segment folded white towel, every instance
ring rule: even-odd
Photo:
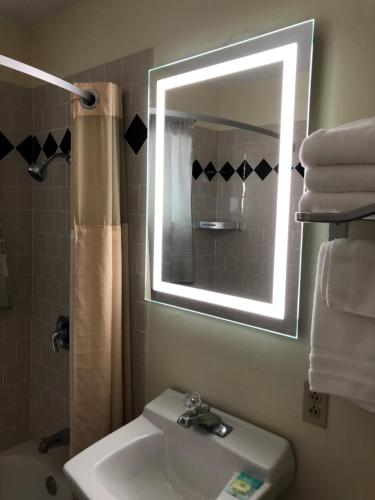
[[[375,191],[375,164],[369,165],[337,165],[324,166],[324,168],[305,167],[305,185],[308,190],[315,192],[328,192],[332,193],[341,192],[366,192]]]
[[[332,241],[324,259],[323,270],[322,276],[326,276],[326,283],[322,282],[322,293],[323,299],[328,307],[353,314],[375,318],[375,241],[342,239],[337,239]]]
[[[328,308],[324,302],[322,295],[322,286],[329,281],[323,277],[323,265],[327,252],[332,244],[331,242],[322,244],[319,255],[315,289],[311,335],[311,347],[309,379],[311,389],[320,392],[338,395],[349,399],[360,406],[370,411],[375,411],[375,319],[356,315]]]
[[[314,212],[312,213],[323,212],[332,213],[343,212],[373,204],[375,203],[375,192],[364,192],[342,193],[320,193],[310,191],[306,191],[302,196],[299,202],[299,211],[302,212]]]
[[[300,157],[302,164],[309,167],[326,165],[347,164],[368,164],[375,163],[375,117],[369,118],[346,124],[326,130],[322,129],[315,132],[305,139],[301,146]]]

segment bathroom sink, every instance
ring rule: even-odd
[[[214,435],[198,427],[184,428],[176,423],[178,418],[185,410],[182,393],[168,389],[144,408],[143,415],[89,447],[65,464],[64,470],[80,498],[92,500],[143,500],[149,498],[155,500],[216,500],[227,484],[235,474],[242,471],[264,482],[250,499],[273,499],[292,481],[294,473],[294,460],[290,445],[287,440],[215,409],[211,409],[234,429],[225,439]],[[230,495],[219,498],[234,499]]]

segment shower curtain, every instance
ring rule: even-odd
[[[120,142],[120,125],[122,117],[121,89],[113,83],[76,84],[82,88],[94,90],[100,95],[99,104],[93,109],[85,109],[76,98],[72,102],[73,138],[73,173],[72,178],[74,247],[72,305],[73,334],[71,342],[71,451],[73,455],[122,425],[131,418],[131,385],[129,307],[128,241],[128,225],[126,221],[126,209],[121,192],[124,170],[121,166],[122,146]]]
[[[194,282],[193,263],[192,220],[191,199],[192,177],[191,173],[192,163],[192,134],[194,122],[191,120],[167,117],[165,121],[165,132],[164,171],[165,187],[164,218],[163,222],[164,234],[163,280],[175,283],[190,283]]]

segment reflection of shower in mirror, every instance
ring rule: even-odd
[[[298,149],[307,132],[307,110],[308,106],[313,22],[307,22],[207,54],[150,71],[150,116],[156,115],[155,128],[150,128],[149,171],[155,182],[149,182],[149,223],[152,227],[151,282],[151,299],[233,320],[292,336],[296,334],[299,274],[300,228],[292,216],[303,187],[303,169],[299,164]],[[172,189],[174,175],[182,180],[181,164],[170,155],[178,141],[176,136],[170,139],[169,122],[186,120],[194,122],[191,141],[190,180],[181,184],[178,197]],[[182,247],[173,242],[173,236],[183,226],[175,220],[173,224],[168,214],[174,205],[178,206],[184,197],[189,219],[191,240]],[[173,264],[178,269],[183,269],[187,254],[191,265],[188,280],[166,271]]]

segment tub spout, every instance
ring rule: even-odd
[[[67,445],[70,443],[70,429],[66,428],[48,437],[42,437],[38,447],[38,451],[43,454],[48,453],[49,450],[56,447]]]

